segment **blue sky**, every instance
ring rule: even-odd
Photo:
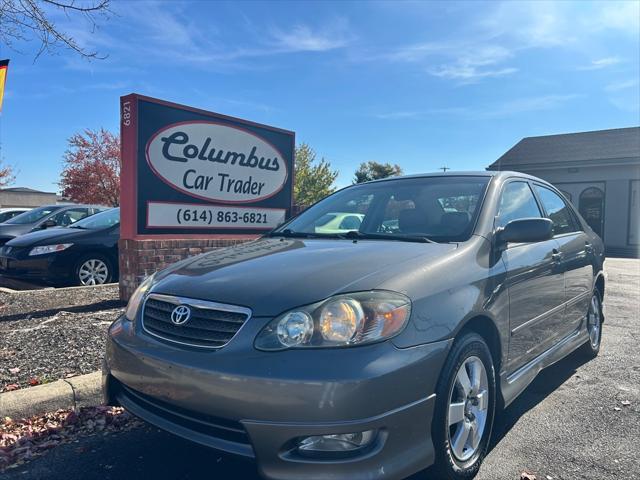
[[[453,169],[483,169],[524,136],[632,126],[640,124],[640,2],[503,2],[382,2],[378,3],[316,2],[158,2],[112,0],[113,15],[106,21],[98,17],[98,29],[92,33],[86,20],[53,17],[82,45],[108,55],[107,59],[88,62],[67,51],[34,60],[36,42],[16,44],[21,54],[1,45],[0,58],[11,58],[0,128],[1,158],[18,169],[16,185],[56,191],[67,137],[85,128],[118,129],[119,95],[136,92],[294,130],[299,142],[307,142],[340,171],[338,186],[349,184],[359,163],[370,160],[399,163],[407,174],[433,170],[445,165]]]

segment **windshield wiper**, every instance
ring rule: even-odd
[[[436,243],[436,242],[424,236],[413,235],[395,234],[373,233],[365,233],[354,230],[352,230],[342,234],[337,235],[341,238],[354,239],[354,240],[363,239],[376,239],[393,240],[423,243]]]
[[[290,229],[284,229],[286,230],[270,232],[268,236],[272,237],[276,236],[280,236],[290,238],[310,238],[318,236],[311,233],[294,231]]]

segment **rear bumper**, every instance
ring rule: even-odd
[[[433,389],[450,344],[443,342],[406,349],[397,349],[388,342],[370,346],[346,349],[266,353],[242,349],[242,341],[235,340],[217,352],[190,352],[172,347],[137,332],[130,322],[117,321],[110,330],[103,380],[106,402],[123,406],[135,415],[167,431],[207,446],[256,460],[259,470],[265,477],[274,479],[403,478],[432,464],[434,455],[430,432],[435,400]],[[295,448],[297,439],[313,435],[352,433],[368,430],[378,431],[378,435],[370,447],[350,457],[312,458],[301,456]],[[252,343],[254,336],[248,334],[248,327],[242,335]],[[206,357],[207,367],[203,368],[202,357]],[[259,330],[261,323],[250,327]]]

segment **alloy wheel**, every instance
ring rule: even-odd
[[[90,259],[83,262],[78,271],[78,275],[80,283],[85,286],[92,285],[98,285],[103,284],[107,281],[109,274],[108,267],[105,262],[99,259]]]
[[[587,317],[587,328],[589,335],[592,348],[596,350],[599,346],[601,339],[602,318],[601,317],[600,298],[596,292],[592,296]]]
[[[451,389],[447,418],[447,423],[449,427],[449,442],[453,455],[460,461],[467,461],[475,455],[481,442],[486,425],[489,403],[488,380],[486,369],[481,359],[476,356],[470,356],[463,362],[457,373]]]

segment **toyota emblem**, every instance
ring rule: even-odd
[[[182,325],[190,319],[191,315],[191,311],[189,307],[185,305],[178,305],[171,313],[171,322],[176,325]]]

